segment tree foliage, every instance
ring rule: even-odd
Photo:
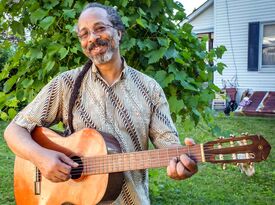
[[[157,80],[163,88],[167,96],[173,118],[180,116],[184,121],[184,125],[186,129],[198,122],[200,118],[207,120],[211,119],[209,103],[214,96],[214,92],[219,90],[213,83],[213,74],[216,70],[221,73],[225,65],[220,62],[211,67],[208,62],[214,62],[221,57],[226,48],[220,46],[207,53],[205,43],[207,39],[198,40],[198,38],[191,33],[192,27],[189,23],[179,24],[185,17],[184,8],[180,3],[176,3],[172,0],[142,0],[138,1],[128,0],[110,0],[108,1],[97,1],[106,5],[116,6],[126,27],[126,31],[121,47],[121,52],[129,65],[148,74]],[[45,84],[60,72],[77,67],[86,61],[74,30],[79,14],[87,2],[82,0],[68,0],[18,1],[2,0],[0,7],[0,24],[3,29],[19,38],[14,55],[10,57],[8,63],[1,69],[0,80],[3,84],[3,89],[0,93],[1,118],[5,120],[12,119],[22,104],[29,103]],[[12,45],[8,40],[3,39],[1,45],[4,50]]]

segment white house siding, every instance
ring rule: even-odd
[[[222,58],[221,62],[225,63],[228,67],[224,70],[223,75],[215,74],[214,81],[219,87],[222,87],[222,80],[226,80],[231,81],[232,78],[237,77],[239,95],[246,89],[251,89],[254,91],[275,91],[275,67],[273,72],[247,71],[248,40],[248,22],[256,22],[275,21],[275,0],[243,0],[239,1],[235,0],[215,0],[214,5],[215,16],[214,21],[214,47],[221,45],[226,45],[227,51]]]
[[[198,33],[214,32],[213,31],[214,27],[214,10],[213,6],[214,5],[208,7],[208,8],[195,18],[194,19],[191,23],[193,26],[193,32]]]

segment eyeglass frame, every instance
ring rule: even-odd
[[[88,36],[86,37],[82,37],[83,35],[87,35],[85,34],[81,35],[78,33],[81,33],[77,31],[77,35],[80,40],[82,41],[90,37],[91,35],[92,34],[96,36],[99,36],[106,31],[106,29],[110,27],[115,29],[115,27],[111,25],[107,24],[103,24],[103,23],[99,25],[99,27],[103,27],[105,28],[101,31],[95,31],[95,29],[86,29],[87,33]],[[99,28],[97,29],[101,30],[102,28],[101,29]]]

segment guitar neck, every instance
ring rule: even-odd
[[[84,168],[83,173],[85,175],[89,175],[109,173],[143,169],[164,167],[168,165],[170,160],[174,157],[177,157],[185,153],[197,162],[201,162],[204,161],[203,151],[202,150],[201,145],[192,145],[194,146],[179,147],[160,149],[145,151],[115,154],[99,156],[86,158],[82,158]]]

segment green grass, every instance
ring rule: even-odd
[[[255,176],[248,177],[240,172],[236,166],[229,165],[225,171],[218,165],[206,163],[199,165],[199,172],[190,179],[182,181],[176,181],[169,179],[166,175],[165,169],[154,169],[150,170],[150,194],[152,205],[162,204],[166,205],[201,204],[205,204],[209,205],[216,204],[221,204],[228,205],[235,204],[248,205],[252,204],[267,205],[275,204],[275,161],[274,156],[275,152],[273,147],[267,160],[255,165],[256,171]],[[246,132],[253,134],[262,134],[269,142],[271,146],[275,145],[275,119],[267,118],[230,117],[229,117],[216,118],[216,122],[225,133],[229,133],[237,135]],[[0,142],[0,205],[7,205],[15,204],[13,196],[13,161],[14,157],[7,147],[2,137],[3,131],[7,124],[0,121],[0,134],[1,132]],[[178,129],[181,136],[190,137],[194,138],[197,143],[203,143],[215,139],[206,130],[202,125],[187,133],[183,133],[183,129],[178,124]]]

